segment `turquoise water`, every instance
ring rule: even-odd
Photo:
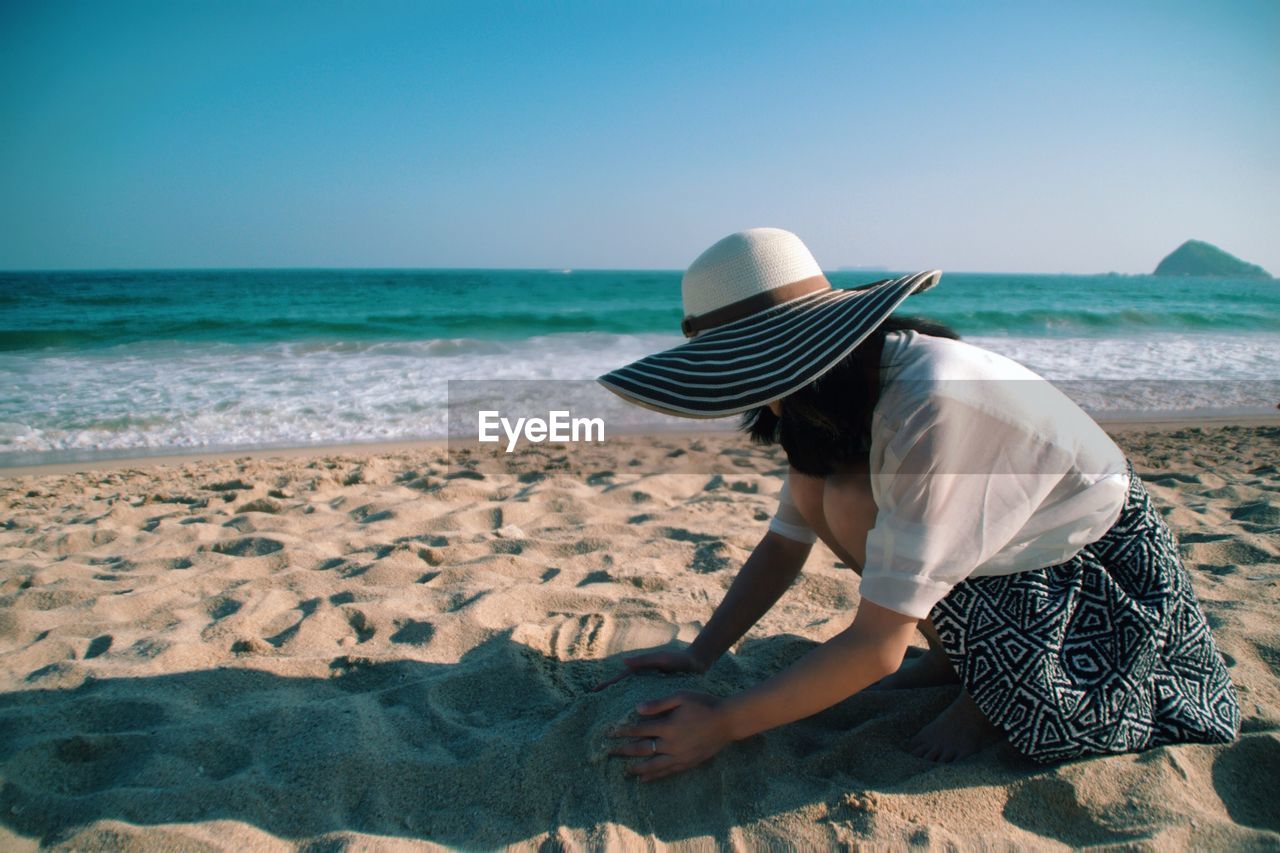
[[[404,341],[459,338],[509,340],[556,333],[595,332],[618,334],[664,333],[678,328],[680,317],[680,272],[544,271],[370,271],[296,270],[0,274],[0,351],[27,351],[56,347],[74,350],[150,341],[261,343],[308,340]],[[1280,332],[1280,283],[1245,280],[1166,279],[1147,276],[1045,276],[946,273],[939,287],[910,301],[908,311],[927,314],[973,336],[1113,336],[1157,332]],[[882,276],[837,272],[830,276],[835,286],[853,286]]]
[[[680,271],[359,270],[207,271],[0,273],[0,466],[109,455],[437,437],[445,433],[448,379],[588,379],[650,352],[680,343]],[[1008,355],[1055,381],[1084,381],[1079,402],[1094,412],[1273,411],[1280,394],[1268,384],[1280,377],[1280,282],[1141,277],[945,273],[937,288],[908,300],[902,309],[946,322],[970,341]],[[856,286],[891,273],[837,272],[829,275],[836,286]],[[1168,381],[1159,394],[1139,380]]]

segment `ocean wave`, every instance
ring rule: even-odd
[[[318,320],[271,316],[258,321],[211,317],[143,321],[133,316],[103,317],[91,325],[0,329],[0,351],[99,349],[155,341],[182,345],[280,343],[301,348],[367,348],[381,343],[410,345],[425,341],[488,341],[497,346],[544,336],[572,334],[672,334],[678,327],[678,313],[663,311],[591,315],[587,313],[534,313],[519,311],[493,314],[470,312],[424,319],[424,315],[375,315],[355,320]],[[1280,323],[1270,316],[1244,311],[1142,311],[930,310],[908,311],[945,323],[966,337],[1103,338],[1193,333],[1280,334]],[[454,347],[454,343],[437,343],[441,351]]]
[[[47,329],[43,330],[7,329],[0,329],[0,351],[36,350],[59,347],[74,348],[84,343],[84,336],[82,331],[75,329]]]
[[[0,274],[5,329],[0,329],[0,456],[296,445],[437,437],[445,433],[450,381],[508,379],[585,380],[647,354],[677,345],[680,308],[679,272],[379,271],[296,270],[62,274]],[[1095,411],[1273,408],[1265,381],[1280,376],[1280,289],[1270,282],[1218,282],[1072,276],[987,276],[958,274],[905,304],[904,311],[945,321],[974,343],[1008,355],[1054,381],[1075,382],[1083,404]],[[1157,393],[1137,380],[1173,381]],[[856,277],[836,275],[836,284],[857,285]]]
[[[59,297],[64,304],[70,305],[95,307],[108,306],[144,306],[151,307],[157,305],[171,302],[170,298],[157,294],[124,294],[84,295],[66,294]]]
[[[356,320],[297,319],[286,316],[270,316],[255,321],[236,317],[209,317],[170,319],[141,319],[132,315],[102,317],[85,326],[0,330],[0,351],[41,350],[51,348],[81,349],[111,347],[153,341],[195,345],[217,343],[242,344],[280,342],[308,346],[330,347],[338,345],[367,346],[376,343],[414,343],[426,340],[458,340],[519,341],[542,335],[572,333],[633,333],[656,332],[678,328],[679,315],[672,312],[632,312],[602,316],[583,311],[544,313],[519,311],[500,313],[466,312],[429,317],[425,315],[372,315]]]
[[[581,334],[636,335],[676,333],[681,313],[680,272],[576,270],[570,277],[557,272],[509,270],[368,271],[354,270],[206,270],[200,271],[0,274],[0,301],[4,302],[6,330],[0,332],[0,351],[102,349],[153,341],[187,345],[232,344],[361,345],[365,342],[411,343],[426,340],[490,340],[506,345],[548,335]],[[911,299],[902,310],[939,319],[967,336],[1098,338],[1171,334],[1280,332],[1280,290],[1272,282],[1180,280],[1144,277],[945,274],[942,285]],[[837,273],[831,276],[837,287],[861,284],[866,276]]]
[[[15,453],[51,461],[57,454],[278,446],[442,437],[446,432],[451,382],[496,380],[584,380],[599,393],[593,377],[618,365],[680,343],[681,337],[669,334],[612,334],[594,332],[538,336],[520,341],[451,338],[404,342],[298,342],[244,345],[218,343],[183,345],[151,341],[94,351],[0,354],[0,370],[7,392],[0,400],[0,455],[14,465]],[[1111,339],[972,336],[969,341],[1009,356],[1054,381],[1073,385],[1068,392],[1092,412],[1271,411],[1279,400],[1280,352],[1273,335],[1193,335]],[[646,417],[645,412],[604,394],[625,418]]]
[[[933,312],[931,316],[970,335],[995,335],[1024,336],[1041,332],[1062,338],[1080,334],[1119,333],[1147,334],[1160,331],[1183,332],[1227,331],[1234,332],[1280,332],[1280,326],[1275,317],[1253,311],[1227,311],[1219,309],[1184,310],[1130,309],[1119,310],[1080,309],[1076,310],[1047,310],[1043,309],[942,311]]]

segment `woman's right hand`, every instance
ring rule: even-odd
[[[689,648],[674,650],[660,650],[623,658],[626,669],[617,675],[592,687],[592,692],[596,692],[633,674],[643,671],[655,671],[671,673],[703,673],[709,668],[709,664],[691,652]]]

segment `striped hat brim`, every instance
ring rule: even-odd
[[[908,296],[928,289],[938,282],[941,272],[935,270],[913,274],[860,289],[831,289],[809,294],[702,333],[695,338],[669,350],[647,356],[597,378],[602,385],[631,402],[667,414],[698,418],[722,417],[744,412],[791,394],[823,375],[852,351]]]

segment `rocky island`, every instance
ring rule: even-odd
[[[1271,279],[1270,274],[1259,266],[1248,263],[1206,242],[1195,240],[1187,240],[1158,264],[1153,274],[1160,276],[1197,276]]]

